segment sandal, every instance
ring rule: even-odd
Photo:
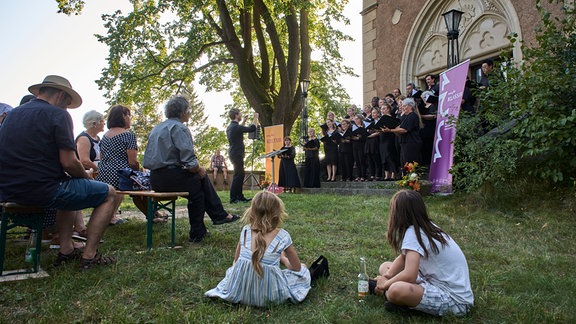
[[[63,254],[59,252],[56,259],[53,264],[55,268],[65,263],[68,263],[69,261],[81,259],[82,251],[78,249],[74,249],[71,253],[67,254]]]
[[[87,270],[91,269],[96,266],[104,266],[113,264],[117,261],[116,257],[108,256],[103,256],[98,251],[94,257],[95,258],[89,259],[81,258],[80,261],[80,270]]]
[[[74,232],[72,236],[73,239],[82,241],[86,241],[87,239],[87,230],[85,229],[79,232]]]
[[[111,222],[108,224],[112,226],[116,225],[120,225],[128,221],[126,219],[118,218],[113,222]]]
[[[165,217],[157,217],[153,219],[153,223],[166,223],[168,220],[168,216],[163,216]]]

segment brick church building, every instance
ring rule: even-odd
[[[535,39],[534,27],[541,23],[534,0],[374,0],[363,0],[362,20],[363,42],[363,102],[368,104],[373,96],[382,97],[396,87],[400,89],[404,95],[406,83],[413,82],[422,88],[426,87],[424,81],[426,74],[438,74],[446,70],[447,62],[447,30],[442,14],[451,10],[456,9],[463,12],[459,28],[460,61],[471,59],[469,77],[473,80],[479,81],[482,61],[489,58],[497,60],[501,51],[508,51],[516,62],[522,61],[522,56],[519,43],[511,44],[507,36],[512,33],[516,33],[519,39],[528,44],[533,43]],[[558,8],[544,0],[542,3],[558,12]]]

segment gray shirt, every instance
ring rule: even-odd
[[[166,167],[180,167],[188,169],[198,167],[198,161],[194,151],[194,146],[192,136],[189,129],[177,118],[171,118],[154,127],[150,134],[143,161],[143,166],[150,170],[157,170]]]

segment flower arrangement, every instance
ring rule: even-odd
[[[262,189],[266,189],[271,183],[271,175],[268,173],[266,173],[264,178],[260,183],[260,188]]]
[[[404,175],[401,180],[397,181],[398,186],[402,189],[407,189],[417,191],[419,191],[421,187],[420,178],[420,173],[419,175],[420,168],[417,162],[409,163],[408,162],[404,165],[403,172],[404,170]]]

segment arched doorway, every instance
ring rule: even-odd
[[[522,55],[519,46],[512,46],[507,37],[511,33],[516,33],[521,40],[522,34],[518,17],[511,1],[495,0],[459,0],[447,2],[434,0],[429,0],[416,18],[408,37],[404,50],[400,72],[401,85],[410,82],[419,82],[428,74],[438,74],[446,69],[447,42],[445,25],[442,14],[452,9],[457,9],[464,12],[460,25],[460,34],[459,38],[460,50],[460,61],[470,59],[472,66],[477,65],[484,59],[498,56],[501,50],[511,49],[514,61],[521,61]]]

